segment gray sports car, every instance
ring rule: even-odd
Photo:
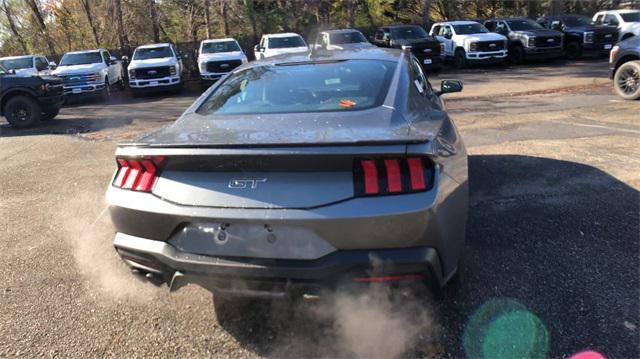
[[[166,282],[172,291],[192,282],[218,293],[273,297],[312,295],[341,283],[424,282],[437,287],[444,286],[456,273],[464,245],[468,203],[467,157],[465,147],[439,96],[462,90],[460,81],[444,80],[439,91],[432,89],[419,63],[408,50],[368,49],[284,56],[245,64],[210,88],[172,125],[133,142],[119,145],[116,152],[117,167],[106,194],[116,232],[114,245],[121,258],[136,271],[157,282]]]

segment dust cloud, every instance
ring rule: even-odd
[[[89,290],[98,297],[108,300],[113,299],[118,300],[123,299],[143,302],[160,293],[157,287],[136,278],[128,268],[119,258],[112,244],[115,233],[103,196],[92,194],[79,194],[61,206],[56,212],[60,217],[58,221],[62,226],[67,241],[72,250],[76,265]]]

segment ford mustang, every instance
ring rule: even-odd
[[[431,87],[419,62],[409,50],[371,48],[348,51],[286,55],[241,65],[210,88],[174,124],[129,143],[120,144],[116,151],[116,168],[106,194],[115,231],[114,247],[124,262],[156,283],[166,283],[173,291],[191,282],[226,296],[286,297],[312,295],[345,283],[360,286],[378,282],[405,283],[423,282],[438,288],[443,286],[456,275],[464,245],[468,202],[467,154],[463,142],[440,97],[444,93],[462,91],[462,84],[454,80],[443,80],[440,90]]]

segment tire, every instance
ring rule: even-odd
[[[459,48],[460,49],[456,49],[454,56],[454,66],[459,69],[463,69],[467,66],[466,55],[464,50]]]
[[[627,100],[635,100],[640,99],[640,60],[625,62],[616,71],[613,79],[615,92],[621,97]]]
[[[508,57],[511,63],[516,64],[520,64],[524,62],[524,50],[521,46],[515,45],[511,46],[508,50]]]
[[[3,113],[8,122],[13,126],[17,128],[27,128],[32,126],[39,122],[42,116],[42,109],[35,99],[26,95],[18,95],[9,99],[4,107]]]
[[[567,45],[566,52],[566,57],[569,59],[580,59],[582,56],[582,49],[581,45],[577,42],[571,42]]]
[[[44,112],[41,118],[42,121],[49,121],[54,119],[59,113],[60,108],[46,112]]]
[[[111,97],[111,90],[108,78],[105,78],[105,87],[103,90],[101,95],[103,100],[105,101],[109,101]]]

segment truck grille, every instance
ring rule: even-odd
[[[99,77],[94,74],[80,74],[76,75],[63,75],[58,77],[63,80],[64,85],[69,86],[81,85],[89,83],[94,83],[98,82]]]
[[[412,47],[411,51],[416,57],[421,58],[428,58],[440,56],[440,45],[439,43],[432,46]]]
[[[594,43],[599,44],[611,44],[616,43],[618,38],[618,34],[616,33],[595,33],[594,36]]]
[[[500,40],[495,40],[497,41],[483,41],[477,42],[476,46],[477,50],[475,51],[483,52],[500,51],[504,49],[504,41]]]
[[[215,61],[207,62],[206,68],[207,72],[220,73],[225,73],[230,71],[234,69],[242,64],[242,60],[228,60],[226,61]]]
[[[166,77],[170,76],[170,71],[169,66],[165,66],[161,67],[154,67],[135,69],[135,79],[153,79]]]
[[[559,36],[546,36],[538,37],[538,35],[535,39],[535,46],[538,47],[556,47],[561,45],[561,37]]]

